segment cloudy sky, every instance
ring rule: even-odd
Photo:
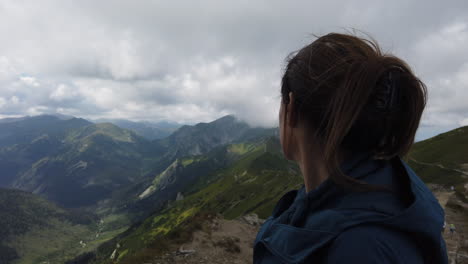
[[[344,1],[296,1],[292,0],[236,1],[96,1],[0,0],[0,117],[57,113],[89,118],[120,118],[151,121],[167,120],[184,123],[207,121],[232,113],[254,125],[276,126],[279,101],[279,82],[285,58],[290,52],[313,40],[312,34],[324,34],[332,31],[341,32],[354,28],[367,32],[377,39],[385,50],[405,59],[429,88],[429,102],[418,136],[421,139],[468,123],[468,1]]]

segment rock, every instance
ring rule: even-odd
[[[192,249],[183,249],[183,247],[181,247],[176,251],[176,255],[190,255],[196,252],[196,250]]]
[[[110,257],[111,260],[114,260],[117,256],[117,251],[120,247],[120,244],[118,243],[117,242],[116,247]]]
[[[178,192],[177,194],[176,201],[183,200],[184,198],[184,197],[181,192]]]
[[[116,258],[117,250],[116,248],[111,255],[110,258],[112,260],[114,260]]]
[[[263,224],[265,220],[258,218],[258,215],[256,214],[247,214],[249,215],[245,215],[239,218],[239,220],[244,222],[250,225],[255,226],[259,226]]]

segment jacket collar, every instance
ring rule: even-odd
[[[434,233],[443,225],[443,212],[434,196],[427,189],[424,184],[414,172],[399,158],[393,158],[393,166],[398,166],[405,172],[407,181],[409,181],[410,191],[413,196],[411,204],[406,208],[394,215],[369,210],[357,211],[355,209],[343,207],[338,209],[324,207],[332,201],[344,196],[342,191],[330,180],[326,180],[314,190],[306,193],[304,186],[300,190],[291,191],[281,198],[274,210],[273,216],[269,218],[260,232],[256,244],[265,246],[271,252],[288,263],[300,263],[304,260],[304,256],[309,256],[337,237],[342,231],[354,226],[365,223],[375,223],[409,232],[418,232],[423,240],[427,239],[434,240]],[[360,154],[342,164],[343,171],[352,177],[358,177],[361,173],[372,169],[376,164],[371,162],[361,162],[366,159],[366,155]],[[434,244],[430,256],[435,258],[446,253],[440,251],[440,245]],[[438,219],[435,221],[428,221],[428,219]],[[355,171],[351,171],[354,167]]]

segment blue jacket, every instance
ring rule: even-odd
[[[317,188],[306,193],[304,186],[300,189],[288,192],[279,200],[272,214],[261,227],[254,244],[254,263],[329,263],[333,264],[346,263],[409,263],[413,264],[426,263],[448,263],[445,243],[441,234],[444,221],[444,212],[431,192],[406,163],[399,158],[395,158],[390,161],[374,160],[367,155],[360,154],[342,164],[341,168],[347,175],[370,183],[391,186],[396,192],[347,192],[338,187],[330,180],[326,180]]]

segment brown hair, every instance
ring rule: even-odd
[[[281,94],[283,104],[289,104],[289,92],[294,93],[298,117],[315,128],[317,138],[322,142],[326,165],[334,182],[344,187],[356,190],[371,190],[376,188],[345,175],[339,169],[339,149],[351,152],[364,151],[373,153],[374,158],[389,159],[395,156],[404,156],[412,145],[426,101],[426,87],[413,73],[408,65],[402,60],[390,54],[383,53],[375,41],[351,35],[332,33],[321,37],[289,56],[282,80]]]

